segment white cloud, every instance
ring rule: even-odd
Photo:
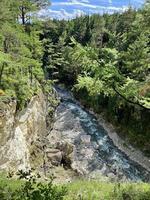
[[[66,20],[78,17],[82,15],[84,15],[87,13],[82,10],[78,9],[74,9],[72,13],[68,12],[64,9],[57,10],[47,9],[42,9],[37,13],[36,14],[37,16],[42,19],[47,19],[49,18],[53,19],[57,19],[61,20],[62,19],[66,19]],[[125,11],[128,7],[125,6],[121,8],[111,7],[112,6],[107,7],[104,7],[100,6],[101,9],[89,9],[89,14],[98,13],[100,14],[107,13],[107,12],[111,14],[115,12],[115,11],[117,12],[121,12]]]
[[[59,10],[45,9],[41,9],[43,10],[40,10],[37,14],[38,17],[42,19],[46,19],[48,18],[55,19],[53,18],[58,19],[70,19],[81,16],[81,15],[85,15],[85,12],[81,10],[77,9],[74,9],[72,13],[70,13],[63,9]]]
[[[80,3],[78,4],[83,3],[88,3],[89,5],[90,1],[88,0],[68,0],[68,2],[70,2],[74,4]]]
[[[51,4],[54,6],[78,6],[90,8],[96,9],[97,7],[97,5],[89,4],[89,1],[85,0],[71,0],[67,2],[55,2]]]
[[[67,2],[54,2],[53,5],[56,6],[80,6],[81,8],[85,7],[83,8],[95,9],[95,11],[103,10],[112,11],[121,11],[125,8],[123,7],[107,6],[103,6],[86,3],[84,3],[82,2],[87,0],[78,1],[80,0],[71,0]],[[111,0],[108,1],[112,2]]]
[[[90,3],[89,0],[81,0],[81,2],[86,3]]]
[[[96,9],[98,10],[92,9],[90,9],[89,12],[90,14],[99,13],[97,14],[102,14],[106,13],[113,14],[115,12],[123,12],[127,10],[128,8],[128,6],[118,7],[108,6],[110,7],[101,7],[101,9]]]
[[[111,14],[115,12],[122,12],[129,8],[126,6],[119,7],[113,6],[113,0],[106,0],[108,5],[105,6],[99,5],[90,4],[90,1],[88,0],[68,0],[66,1],[54,2],[52,5],[57,7],[57,9],[53,9],[53,7],[48,9],[43,9],[38,12],[38,16],[41,18],[45,19],[46,18],[67,19],[75,18],[75,17],[87,14],[99,13],[101,14],[105,13],[109,13]],[[67,6],[70,8],[71,8],[69,12],[67,7],[67,12],[63,7]],[[142,1],[140,0],[133,0],[136,1]],[[79,6],[79,10],[78,8]]]

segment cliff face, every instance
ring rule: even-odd
[[[17,170],[19,169],[26,170],[36,166],[37,164],[41,163],[42,155],[42,149],[39,144],[37,145],[46,134],[46,100],[42,92],[38,95],[33,97],[27,107],[16,115],[16,103],[15,101],[8,103],[0,103],[0,169],[11,170]],[[38,151],[38,156],[36,155]]]

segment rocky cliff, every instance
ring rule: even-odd
[[[33,97],[28,105],[25,109],[18,113],[16,113],[16,101],[12,101],[8,103],[1,102],[0,105],[0,169],[12,170],[16,170],[20,169],[25,170],[29,169],[34,166],[38,163],[41,163],[40,159],[42,159],[42,152],[37,144],[46,134],[46,101],[45,97],[41,91],[38,95]],[[38,159],[36,155],[37,150],[38,152]]]
[[[56,94],[51,94],[46,98],[41,91],[38,95],[33,97],[27,107],[19,113],[16,113],[16,101],[1,103],[0,116],[0,170],[4,169],[8,171],[13,171],[15,172],[20,169],[27,171],[30,169],[35,169],[40,175],[48,177],[52,174],[59,180],[69,181],[79,175],[90,178],[99,178],[104,176],[112,180],[117,180],[150,181],[150,175],[149,168],[147,169],[149,163],[145,165],[141,164],[137,158],[135,159],[126,151],[119,146],[110,136],[109,129],[102,124],[102,118],[99,122],[95,116],[87,111],[75,100],[71,94],[65,90],[56,87],[56,91],[52,91]],[[60,99],[59,105],[56,99]],[[54,120],[52,125],[52,115]]]
[[[19,112],[16,112],[16,101],[4,102],[0,102],[0,171],[6,170],[10,175],[16,174],[17,170],[27,171],[31,170],[34,171],[42,176],[47,176],[53,174],[58,177],[58,180],[69,180],[70,176],[72,176],[72,171],[67,170],[67,172],[65,171],[64,166],[70,167],[70,154],[73,152],[71,144],[64,142],[59,140],[57,141],[50,137],[52,125],[54,111],[57,106],[59,101],[55,89],[47,97],[41,92],[32,98],[26,108]]]

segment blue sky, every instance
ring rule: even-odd
[[[136,8],[141,7],[144,2],[144,0],[51,0],[51,6],[47,9],[46,10],[44,9],[39,12],[39,16],[43,17],[47,17],[61,19],[67,19],[74,18],[74,17],[86,14],[99,13],[101,14],[105,12],[106,13],[120,12],[126,9],[130,5]]]

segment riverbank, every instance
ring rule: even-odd
[[[115,146],[125,153],[130,159],[136,162],[142,166],[147,170],[150,172],[150,157],[146,156],[141,150],[141,149],[132,145],[127,138],[123,137],[121,137],[122,133],[119,133],[120,130],[115,126],[107,120],[106,113],[103,112],[103,110],[99,113],[97,113],[90,107],[85,106],[85,104],[83,105],[82,101],[79,97],[77,101],[76,99],[76,103],[77,103],[84,109],[95,117],[100,125],[106,130],[109,136],[112,140]]]
[[[138,163],[149,171],[150,171],[150,158],[146,156],[145,156],[143,152],[137,149],[130,144],[129,143],[129,142],[121,138],[115,129],[115,127],[104,119],[104,116],[94,113],[91,109],[89,112],[94,115],[97,119],[100,125],[104,127],[104,128],[107,132],[109,136],[112,140],[115,145],[116,146],[128,156],[130,157],[130,159]]]
[[[97,178],[101,175],[110,178],[110,180],[120,180],[124,181],[133,180],[142,180],[149,181],[149,167],[141,163],[136,161],[136,159],[132,160],[128,153],[115,142],[115,136],[114,139],[114,143],[108,132],[113,131],[108,129],[109,128],[105,123],[105,128],[102,120],[99,121],[99,118],[94,113],[90,112],[83,107],[80,102],[76,100],[70,92],[65,89],[55,87],[61,100],[59,105],[55,113],[55,117],[54,124],[52,132],[48,136],[49,140],[54,142],[54,146],[56,149],[58,145],[58,141],[61,141],[62,145],[65,144],[69,145],[71,152],[65,161],[67,161],[67,165],[80,174],[81,177]]]
[[[94,112],[92,108],[87,109],[82,103],[78,98],[78,100],[74,99],[73,94],[71,93],[69,93],[69,98],[73,100],[75,100],[76,103],[81,106],[81,108],[85,110],[96,118],[99,124],[105,129],[109,136],[112,140],[115,146],[122,151],[132,160],[136,162],[146,169],[146,170],[150,172],[150,158],[144,155],[144,153],[140,150],[132,146],[129,142],[119,136],[122,135],[117,132],[115,125],[114,127],[112,123],[109,123],[103,114],[98,114]]]

